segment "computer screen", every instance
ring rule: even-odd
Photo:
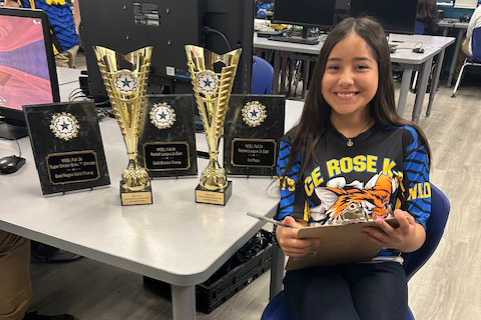
[[[25,119],[22,109],[22,105],[28,105],[50,103],[59,101],[59,94],[58,83],[53,52],[46,15],[40,10],[5,8],[0,8],[0,115],[6,123],[15,126],[25,127]],[[0,137],[12,138],[9,131],[16,129],[3,124],[0,128]]]
[[[329,27],[333,25],[334,13],[335,12],[336,0],[276,0],[275,4],[273,21],[280,23],[287,23],[296,25],[320,27],[325,26]]]
[[[454,4],[454,0],[437,0],[436,3],[437,5],[446,6],[452,6]]]
[[[478,0],[455,0],[454,3],[454,7],[461,8],[476,8],[478,4]]]
[[[351,0],[351,15],[355,17],[364,16],[371,16],[379,20],[386,32],[405,33],[413,33],[415,24],[418,0],[405,0],[401,1],[397,0]]]

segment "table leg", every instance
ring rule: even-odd
[[[273,94],[278,94],[279,92],[279,86],[280,66],[280,52],[278,51],[273,51],[274,59],[274,69],[273,88]]]
[[[464,37],[465,31],[464,29],[460,29],[458,33],[456,41],[454,54],[452,60],[450,68],[449,75],[447,83],[447,88],[451,87],[452,83],[452,81],[456,66],[462,41]]]
[[[271,272],[270,291],[270,299],[272,299],[275,295],[281,291],[283,286],[282,282],[284,274],[285,256],[281,248],[277,245],[273,245],[272,258]]]
[[[195,290],[195,286],[181,286],[171,285],[172,298],[173,320],[195,320],[196,318]]]
[[[424,62],[421,69],[420,74],[419,83],[416,94],[415,102],[412,115],[412,121],[416,123],[419,121],[420,115],[422,108],[426,91],[433,58],[431,58]]]
[[[404,68],[401,85],[398,103],[397,108],[398,115],[403,118],[403,115],[406,103],[408,91],[409,91],[409,87],[413,70],[413,66],[411,65],[405,65]]]
[[[437,89],[442,68],[443,61],[445,53],[445,52],[444,48],[437,56],[436,61],[436,65],[433,74],[433,78],[429,100],[428,106],[426,112],[426,116],[428,116],[431,114],[431,110]]]
[[[279,93],[284,94],[286,93],[286,78],[288,75],[289,70],[288,69],[288,60],[286,56],[283,51],[280,51],[279,53],[281,57],[280,56],[281,61],[280,74],[281,79],[280,82],[280,88]]]
[[[446,37],[447,37],[449,29],[448,27],[443,27],[443,36]]]

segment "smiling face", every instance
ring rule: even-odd
[[[332,108],[332,116],[336,117],[355,116],[359,116],[369,112],[367,107],[377,92],[379,75],[377,62],[372,53],[371,49],[363,38],[352,32],[334,46],[328,57],[322,81],[321,91],[323,96],[326,101]]]

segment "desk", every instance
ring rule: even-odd
[[[410,49],[398,49],[395,53],[391,54],[391,61],[403,65],[404,69],[397,109],[401,117],[404,111],[412,72],[416,66],[421,69],[419,86],[416,95],[415,105],[413,110],[412,119],[414,122],[418,122],[422,108],[433,58],[437,55],[437,62],[433,84],[437,85],[438,82],[445,50],[448,46],[454,42],[454,38],[445,37],[390,34],[390,41],[401,41],[398,47],[408,47],[412,48],[417,43],[421,41],[424,45],[425,52],[422,54],[413,53]],[[255,33],[254,38],[254,48],[267,49],[276,51],[274,67],[275,71],[274,82],[274,92],[278,92],[278,79],[280,72],[280,60],[283,52],[309,55],[310,56],[318,56],[322,47],[322,42],[317,45],[307,45],[272,41],[265,38],[259,38]],[[428,111],[429,115],[436,90],[431,90]]]
[[[206,280],[265,224],[246,215],[248,210],[268,216],[274,216],[279,198],[266,196],[266,192],[271,180],[263,178],[232,178],[234,191],[226,207],[194,203],[194,190],[198,182],[197,178],[153,180],[152,185],[154,196],[154,205],[120,207],[118,182],[121,172],[127,164],[127,156],[118,125],[113,119],[103,121],[100,125],[112,186],[91,191],[73,193],[61,196],[43,197],[41,191],[28,137],[19,140],[26,163],[18,172],[8,175],[0,175],[1,194],[0,229],[76,253],[127,270],[172,284],[173,310],[174,320],[184,320],[195,319],[195,285]],[[7,154],[6,150],[15,150],[16,145],[12,142],[2,140],[0,144],[1,154]],[[201,168],[205,167],[206,163],[200,163]]]
[[[447,88],[451,87],[454,74],[459,54],[463,39],[469,24],[468,22],[461,22],[447,19],[439,21],[439,26],[444,29],[443,34],[446,37],[450,28],[454,28],[459,29],[456,38],[455,50],[453,56],[450,67],[449,72],[447,83]]]
[[[412,116],[412,121],[417,123],[419,120],[424,100],[433,59],[436,55],[436,65],[433,74],[433,78],[426,115],[429,116],[436,93],[436,89],[439,81],[446,48],[456,40],[451,37],[446,37],[422,35],[409,35],[391,34],[389,39],[391,43],[397,43],[400,48],[395,53],[391,54],[391,61],[399,63],[403,65],[405,69],[403,75],[398,105],[398,114],[402,116],[403,114],[413,68],[417,66],[420,67],[420,76]],[[413,53],[410,49],[400,49],[403,47],[412,48],[418,44],[420,41],[426,51],[422,54]]]

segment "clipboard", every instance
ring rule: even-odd
[[[316,251],[310,253],[302,257],[289,257],[285,270],[293,270],[316,266],[326,266],[346,263],[370,261],[383,247],[370,241],[366,236],[361,233],[362,229],[369,226],[376,227],[375,221],[371,222],[358,222],[340,225],[331,225],[307,227],[299,229],[297,238],[317,238],[321,240],[320,247],[316,248]],[[398,221],[394,218],[384,220],[395,228],[399,226]]]

